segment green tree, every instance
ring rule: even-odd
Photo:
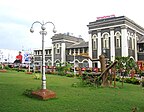
[[[58,73],[56,74],[61,75],[62,75],[62,76],[67,74],[68,71],[70,71],[70,69],[72,66],[72,65],[66,62],[64,63],[59,63],[59,66],[56,67],[56,69]]]
[[[126,70],[126,71],[128,74],[130,70],[133,69],[137,71],[138,69],[138,67],[136,61],[131,57],[122,57],[118,56],[120,57],[116,57],[116,60],[118,60],[118,64],[116,66],[117,70],[121,72],[121,70]]]

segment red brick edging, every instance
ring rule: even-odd
[[[41,90],[34,91],[33,90],[32,95],[40,99],[45,100],[52,98],[56,98],[56,96],[55,92],[52,91],[47,89],[39,89]]]
[[[1,69],[0,72],[7,72],[7,70],[3,69]]]
[[[32,72],[26,72],[26,74],[32,74]]]

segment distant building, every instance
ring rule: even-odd
[[[16,55],[17,55],[19,51],[15,50],[4,49],[0,49],[0,62],[5,63],[13,63],[15,61],[16,57]]]
[[[87,25],[89,29],[89,42],[85,42],[82,38],[69,35],[70,34],[56,34],[51,38],[52,40],[52,47],[48,48],[45,49],[45,55],[46,65],[52,66],[56,66],[57,64],[58,63],[63,62],[74,63],[75,61],[75,65],[81,67],[100,67],[100,65],[99,61],[95,61],[99,59],[99,55],[104,54],[105,54],[106,58],[111,61],[114,61],[117,56],[132,56],[136,61],[140,60],[144,60],[144,29],[133,21],[128,18],[124,16],[117,17],[113,16],[112,17],[99,19],[93,22],[91,22]],[[35,64],[40,65],[41,65],[42,55],[42,50],[40,49],[34,49]],[[92,59],[96,60],[94,61],[90,60]]]
[[[0,64],[1,62],[4,63],[14,63],[14,62],[16,59],[16,57],[19,53],[19,51],[17,50],[3,49],[0,49]],[[21,51],[23,57],[22,62],[23,63],[29,63],[30,62],[29,58],[31,57],[33,53],[29,51],[23,51],[25,50]]]
[[[55,66],[59,63],[67,62],[70,63],[74,63],[74,56],[75,58],[75,65],[77,66],[86,67],[90,66],[88,64],[89,59],[83,56],[84,55],[88,56],[88,42],[85,42],[82,38],[78,38],[70,35],[68,34],[56,34],[51,38],[52,40],[52,47],[48,48],[45,48],[45,55],[46,65],[51,66]],[[37,65],[41,65],[42,55],[42,50],[40,49],[36,49],[34,50],[35,64]]]

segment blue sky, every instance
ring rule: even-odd
[[[81,35],[84,40],[88,41],[89,36],[88,35],[88,30],[87,26],[89,22],[97,20],[96,19],[96,17],[109,15],[114,14],[116,15],[114,16],[122,16],[124,15],[133,20],[138,24],[144,27],[144,17],[142,12],[144,9],[142,0],[0,0],[0,48],[7,49],[21,50],[22,48],[26,50],[28,49],[39,48],[41,47],[41,36],[39,33],[40,29],[40,25],[35,25],[34,28],[35,31],[32,35],[29,31],[31,24],[35,21],[41,21],[39,22],[46,21],[44,22],[50,21],[54,23],[56,27],[57,33],[64,33],[68,32],[73,33],[74,36],[78,36]],[[51,25],[47,25],[47,30],[48,34],[45,38],[45,46],[47,47],[51,46],[51,36],[53,36],[52,27]]]

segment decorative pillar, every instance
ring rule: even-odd
[[[78,55],[80,55],[80,49],[78,49]]]
[[[125,26],[121,27],[122,38],[121,39],[121,47],[122,57],[127,57],[128,55],[128,41],[127,32],[127,28],[128,27]]]
[[[61,46],[61,61],[62,63],[67,61],[64,60],[66,59],[65,54],[66,54],[65,49],[66,51],[65,47],[65,43],[62,43]]]
[[[54,44],[52,44],[52,50],[51,54],[52,66],[54,66]]]
[[[84,47],[82,52],[85,53],[84,51]]]
[[[91,34],[89,34],[89,43],[88,52],[90,53],[88,53],[90,58],[92,58],[92,41]],[[89,58],[89,67],[92,67],[92,62]]]
[[[72,54],[76,54],[76,50],[74,48],[74,53]]]
[[[71,48],[69,51],[69,55],[73,54],[72,53]]]
[[[137,50],[137,39],[136,32],[134,33],[134,37],[135,41],[134,44],[135,56],[135,61],[138,61]]]
[[[110,31],[110,60],[114,62],[115,58],[115,44],[113,43],[115,43],[114,39],[115,41],[114,36],[114,28],[111,28]]]
[[[98,48],[97,55],[98,53],[97,58],[99,59],[99,57],[102,53],[101,48],[102,50],[101,45],[101,30],[96,31],[99,33],[97,33],[98,37]],[[102,67],[101,66],[99,60],[98,62],[98,68]]]

